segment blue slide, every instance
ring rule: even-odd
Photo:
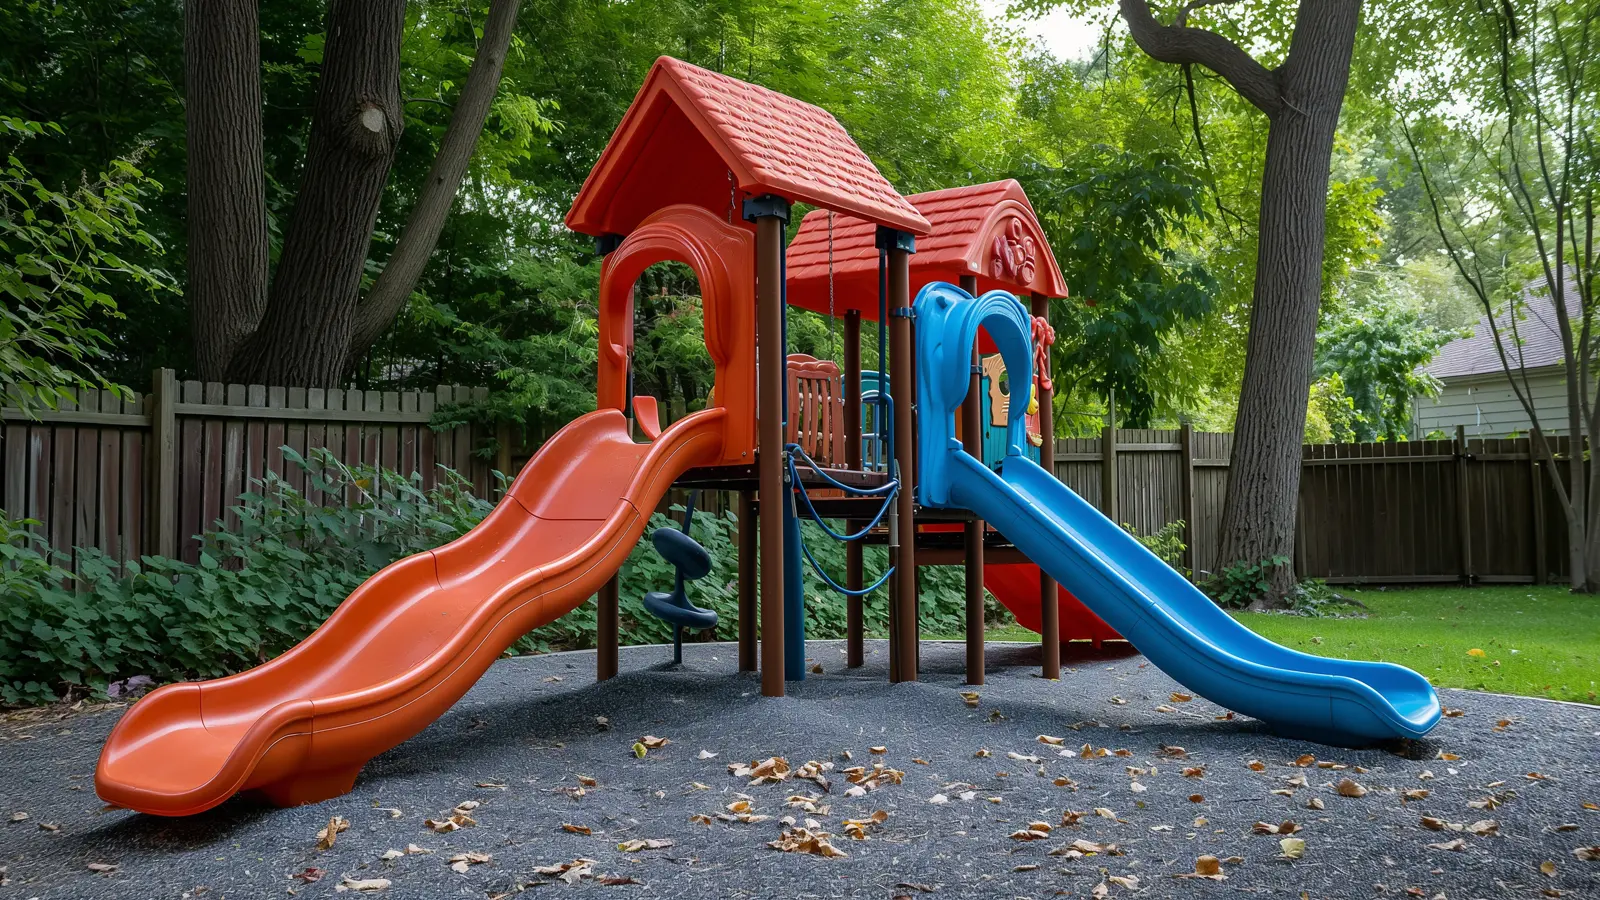
[[[977,298],[948,283],[926,285],[915,300],[919,410],[918,499],[924,506],[970,509],[992,525],[1164,671],[1191,690],[1220,705],[1263,721],[1275,733],[1343,746],[1361,746],[1388,739],[1421,737],[1434,727],[1442,714],[1437,694],[1424,677],[1399,665],[1318,657],[1279,646],[1245,628],[1130,535],[1025,455],[1024,416],[1011,417],[1006,454],[996,473],[967,453],[954,435],[953,417],[968,388],[971,349],[981,326],[1000,348],[1013,386],[1030,383],[1032,360],[1027,312],[1014,295],[996,290]]]

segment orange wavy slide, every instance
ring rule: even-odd
[[[245,790],[281,806],[317,802],[349,791],[366,761],[418,733],[459,699],[513,641],[584,603],[619,568],[642,534],[653,509],[676,478],[690,467],[714,463],[721,451],[726,412],[716,407],[685,417],[646,445],[632,442],[622,413],[610,408],[580,417],[544,444],[491,514],[472,531],[446,546],[401,560],[382,570],[353,592],[317,631],[280,657],[247,672],[213,681],[163,686],[134,705],[117,724],[103,750],[95,776],[96,792],[106,802],[148,813],[175,816],[200,813]]]

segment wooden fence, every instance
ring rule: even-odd
[[[1309,445],[1304,447],[1295,548],[1296,573],[1337,583],[1543,583],[1567,579],[1567,531],[1554,484],[1528,438],[1468,440],[1459,432],[1456,439],[1385,443]],[[1112,518],[1148,535],[1175,521],[1185,521],[1186,565],[1204,575],[1214,571],[1233,435],[1184,430],[1105,429],[1100,437],[1057,440],[1056,473],[1063,481]],[[1568,438],[1550,438],[1563,467],[1572,448]]]
[[[170,370],[159,370],[150,393],[125,399],[90,390],[33,422],[13,410],[0,410],[0,510],[42,522],[41,532],[56,548],[95,547],[122,561],[150,553],[196,560],[199,534],[219,519],[228,527],[235,498],[270,470],[315,501],[325,499],[279,451],[284,444],[303,454],[325,446],[346,464],[365,463],[420,474],[428,487],[437,482],[440,465],[463,473],[481,496],[492,496],[492,468],[513,472],[526,456],[504,432],[494,461],[474,453],[486,436],[467,426],[436,433],[428,425],[438,407],[482,396],[483,389],[452,386],[405,392],[299,389],[177,381]],[[1466,439],[1459,433],[1455,440],[1305,446],[1295,549],[1296,572],[1332,582],[1469,582],[1540,583],[1566,579],[1566,525],[1545,463],[1530,454],[1529,439]],[[1185,521],[1186,565],[1202,575],[1214,571],[1233,435],[1177,430],[1104,429],[1100,437],[1059,439],[1054,459],[1057,476],[1113,519],[1148,535],[1175,521]],[[706,495],[701,507],[720,512],[724,497]],[[1572,450],[1568,439],[1552,439],[1563,456]],[[660,507],[684,497],[676,491]]]
[[[14,410],[0,410],[0,506],[10,517],[39,519],[42,533],[57,550],[93,546],[122,561],[150,554],[198,559],[198,535],[219,518],[230,524],[234,499],[270,470],[315,501],[323,499],[298,467],[286,463],[279,448],[286,445],[303,454],[326,447],[346,464],[377,464],[405,472],[420,471],[427,486],[437,483],[440,465],[468,476],[479,495],[489,496],[491,462],[473,453],[480,436],[467,426],[436,433],[428,425],[436,408],[481,396],[482,390],[450,385],[419,391],[326,390],[176,381],[171,370],[157,370],[150,393],[121,399],[107,392],[87,391],[33,422]]]

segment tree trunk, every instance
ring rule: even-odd
[[[1218,549],[1220,564],[1253,563],[1280,556],[1291,561],[1274,569],[1266,605],[1279,605],[1294,585],[1293,556],[1303,436],[1322,285],[1326,204],[1333,141],[1346,88],[1360,10],[1360,0],[1307,0],[1300,5],[1289,56],[1276,73],[1283,106],[1270,123],[1261,195],[1257,268],[1247,349]]]
[[[360,281],[381,199],[404,123],[399,87],[400,50],[406,5],[392,0],[333,0],[330,6],[322,67],[303,174],[264,316],[256,332],[235,359],[229,374],[234,381],[294,386],[336,387],[343,375],[353,332]]]
[[[391,324],[409,298],[430,257],[472,157],[487,116],[498,89],[509,43],[515,26],[520,0],[492,0],[478,50],[427,179],[391,257],[367,298],[359,305],[350,358],[359,360]]]
[[[256,0],[189,0],[185,5],[185,103],[187,138],[188,296],[195,360],[201,380],[222,381],[236,351],[256,327],[266,305],[269,267],[265,188],[258,13]]]

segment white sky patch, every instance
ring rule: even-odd
[[[1075,16],[1065,9],[1059,7],[1038,18],[1018,18],[1010,22],[1026,36],[1037,42],[1059,60],[1077,59],[1091,54],[1100,41],[1103,29],[1099,17]],[[1009,5],[1008,0],[979,0],[985,14],[995,19],[1005,19]]]

